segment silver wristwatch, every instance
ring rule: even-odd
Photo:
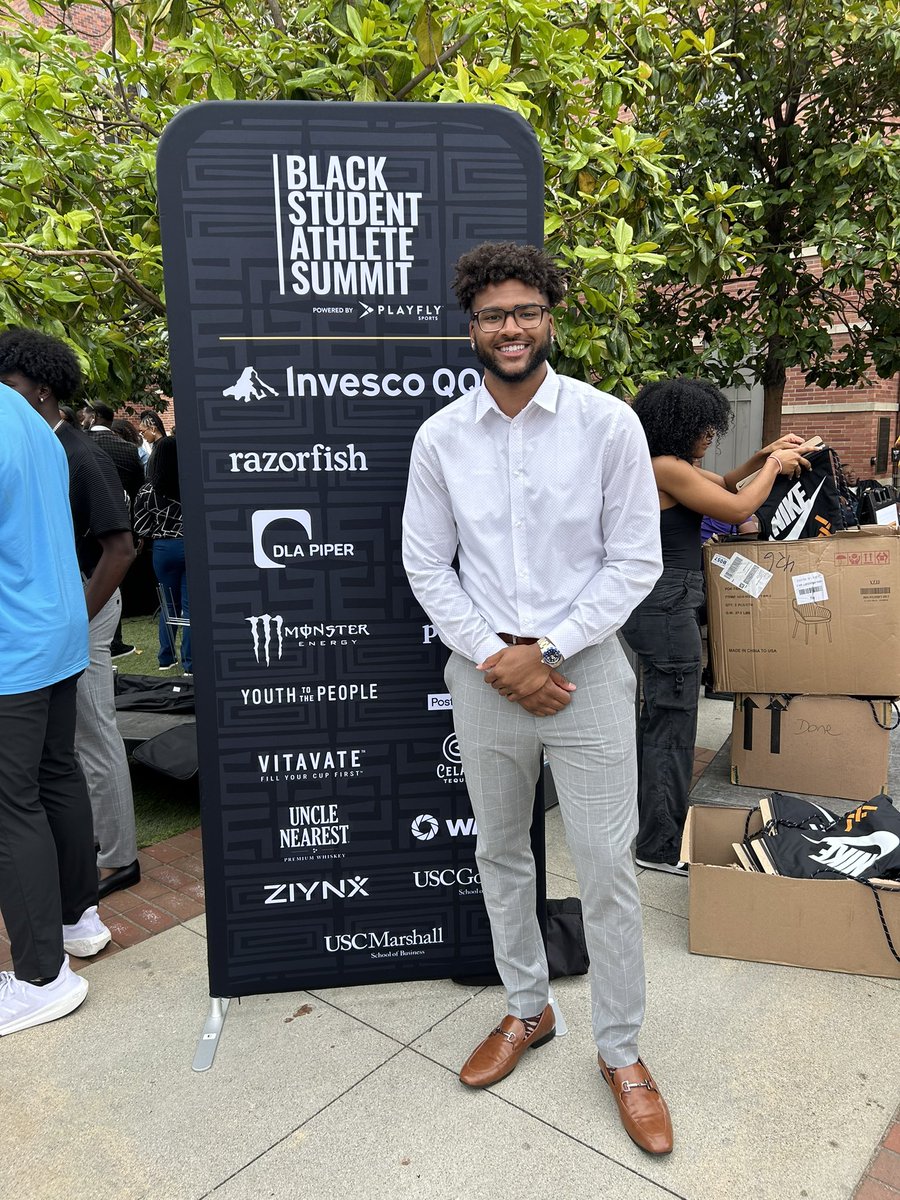
[[[541,652],[541,659],[544,664],[551,668],[555,668],[561,665],[564,660],[562,652],[546,637],[542,637],[538,639],[537,644]]]

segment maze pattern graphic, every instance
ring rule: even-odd
[[[400,558],[401,518],[410,445],[422,420],[477,381],[465,320],[451,293],[452,266],[459,254],[485,240],[542,241],[543,173],[537,142],[518,116],[486,106],[283,103],[198,104],[178,114],[162,138],[158,166],[165,274],[191,597],[212,995],[230,996],[319,986],[479,973],[492,967],[489,929],[475,875],[473,824],[447,707],[429,708],[429,696],[446,694],[441,668],[446,655],[410,592]],[[405,240],[405,295],[292,293],[289,244],[296,235],[297,204],[313,205],[312,192],[286,188],[299,163],[320,178],[351,179],[357,165],[417,212]],[[378,248],[401,235],[380,233],[378,195],[334,187],[331,207],[365,207],[385,277],[396,269]],[[313,235],[307,211],[303,238],[360,240],[366,229],[346,222]],[[423,821],[437,832],[424,841],[413,829]]]

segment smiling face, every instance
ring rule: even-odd
[[[476,356],[485,369],[504,382],[513,384],[522,382],[535,374],[547,360],[550,352],[553,321],[549,314],[544,314],[544,320],[535,328],[521,330],[510,313],[499,330],[487,333],[481,330],[476,320],[470,321],[470,334],[475,344]],[[509,310],[518,305],[528,304],[547,305],[547,298],[541,292],[516,280],[511,279],[498,284],[488,286],[476,295],[473,305],[474,312],[493,307]]]

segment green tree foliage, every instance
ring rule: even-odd
[[[586,4],[572,0],[505,0],[502,5],[463,5],[440,0],[314,0],[303,6],[235,0],[99,0],[111,34],[106,49],[94,49],[72,32],[73,9],[56,24],[38,24],[0,1],[0,192],[0,324],[29,323],[68,339],[82,355],[91,387],[112,400],[144,401],[146,387],[168,388],[164,301],[154,173],[155,143],[168,120],[182,106],[205,99],[496,102],[521,114],[537,132],[546,161],[547,244],[570,268],[570,306],[560,325],[561,368],[622,394],[668,369],[651,328],[639,321],[641,297],[653,283],[724,276],[741,270],[747,245],[743,201],[718,169],[682,171],[676,128],[714,107],[732,63],[728,42],[688,10],[684,23],[650,0],[618,0]]]
[[[657,344],[652,357],[673,369],[708,370],[730,383],[748,366],[765,387],[764,441],[778,435],[786,368],[801,367],[809,384],[849,386],[863,380],[870,365],[884,378],[900,371],[900,166],[896,134],[900,96],[900,6],[893,0],[872,3],[849,0],[773,0],[741,5],[729,0],[713,0],[685,16],[696,37],[704,36],[703,21],[714,30],[714,44],[728,44],[733,69],[719,76],[715,87],[696,107],[678,110],[672,134],[683,160],[682,175],[707,193],[718,187],[708,177],[725,179],[745,201],[755,202],[748,233],[754,261],[738,285],[723,286],[719,260],[708,247],[666,288],[662,272],[638,308]],[[670,127],[671,110],[661,106],[656,126],[647,112],[648,129]],[[846,344],[835,347],[828,327],[848,326]],[[705,339],[698,363],[695,338]],[[807,252],[818,248],[823,268]]]

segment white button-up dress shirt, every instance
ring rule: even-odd
[[[658,496],[644,433],[629,405],[584,383],[556,374],[548,365],[546,377],[528,405],[512,419],[502,413],[483,383],[429,418],[419,429],[413,445],[403,523],[403,559],[413,592],[446,645],[477,663],[505,646],[497,632],[550,639],[567,658],[609,637],[651,590],[662,571]]]

